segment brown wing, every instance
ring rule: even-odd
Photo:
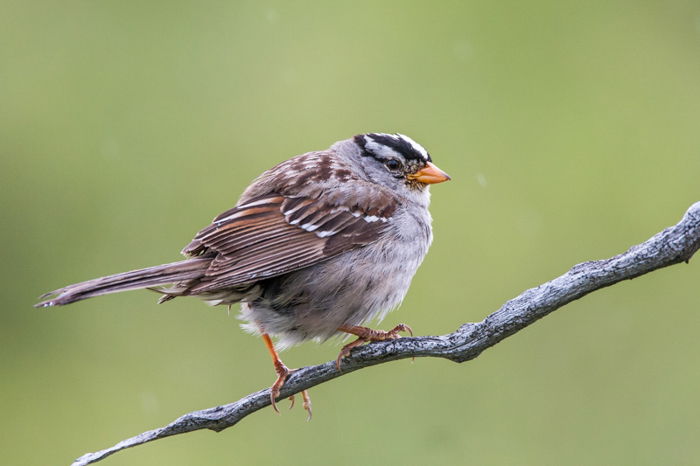
[[[207,255],[214,257],[202,281],[189,291],[194,294],[217,290],[283,274],[309,266],[351,249],[366,245],[376,240],[388,226],[395,207],[393,199],[386,196],[379,196],[382,204],[369,210],[354,206],[330,205],[319,200],[305,197],[288,197],[277,194],[270,194],[248,201],[216,217],[211,225],[199,232],[191,243],[183,250],[184,254],[192,256]]]

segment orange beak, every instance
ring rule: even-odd
[[[427,162],[427,166],[415,173],[407,175],[407,179],[414,180],[427,184],[434,184],[444,182],[452,179],[451,177],[431,162]]]

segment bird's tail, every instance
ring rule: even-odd
[[[46,307],[64,305],[96,296],[131,290],[157,287],[191,281],[202,277],[211,261],[211,258],[194,258],[185,260],[107,276],[67,286],[47,293],[41,296],[42,301],[34,307]]]

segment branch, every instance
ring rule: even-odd
[[[281,390],[280,400],[356,370],[394,360],[417,357],[441,357],[460,363],[476,358],[481,352],[566,304],[596,290],[671,265],[688,261],[700,247],[700,201],[691,206],[678,224],[666,229],[644,242],[612,258],[578,264],[562,275],[537,287],[527,290],[478,323],[467,323],[448,335],[408,338],[373,343],[354,349],[351,355],[342,360],[342,372],[338,372],[333,361],[300,369],[291,375]],[[209,429],[218,432],[234,425],[247,416],[269,405],[269,388],[251,394],[233,403],[186,414],[166,426],[142,433],[101,451],[86,454],[77,459],[72,466],[80,466],[93,463],[121,450],[174,435],[202,429]]]

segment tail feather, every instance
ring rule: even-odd
[[[92,297],[124,291],[156,287],[201,278],[204,274],[211,260],[210,258],[193,258],[182,261],[155,266],[99,278],[71,285],[46,293],[40,297],[43,301],[35,305],[35,307],[46,307],[64,305]]]

